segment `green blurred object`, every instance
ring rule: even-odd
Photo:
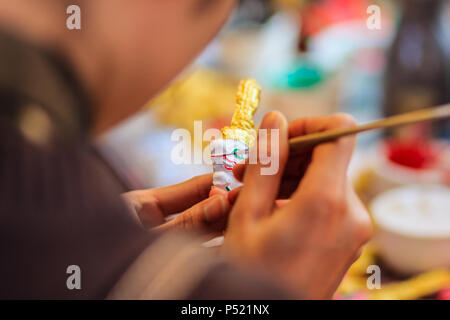
[[[281,89],[296,89],[309,88],[321,82],[324,78],[323,74],[319,68],[309,63],[302,62],[298,64],[291,69],[287,72],[278,77],[275,81],[275,87]]]

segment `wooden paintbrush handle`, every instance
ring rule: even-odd
[[[291,150],[302,148],[333,140],[348,135],[377,129],[394,127],[428,121],[450,118],[450,104],[445,105],[431,108],[423,109],[386,118],[351,128],[338,129],[315,133],[290,139],[289,143]]]

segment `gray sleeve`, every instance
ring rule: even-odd
[[[163,235],[151,244],[136,260],[128,269],[109,294],[108,299],[285,299],[290,297],[269,280],[260,275],[239,269],[226,261],[209,249],[202,247],[201,243],[186,234],[176,234],[168,233]]]

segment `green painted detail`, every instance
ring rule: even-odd
[[[245,159],[245,154],[238,154],[239,148],[238,150],[237,148],[233,150],[233,152],[234,156],[241,160],[244,159]]]

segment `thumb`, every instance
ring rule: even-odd
[[[225,228],[228,216],[231,206],[225,195],[217,194],[191,207],[183,212],[175,218],[153,229],[159,231],[165,231],[177,229],[192,230],[202,231],[210,233],[211,232],[220,232]]]

